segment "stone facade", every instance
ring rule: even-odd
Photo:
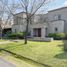
[[[50,33],[67,33],[67,7],[62,7],[64,8],[61,8],[49,11],[48,12],[47,14],[36,14],[36,15],[32,17],[32,21],[29,25],[29,30],[31,37],[38,37],[45,38],[45,36],[46,36]],[[17,14],[14,16],[14,24],[12,28],[12,31],[15,32],[22,32],[26,30],[25,27],[26,29],[26,17],[24,12]]]

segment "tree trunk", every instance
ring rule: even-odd
[[[27,44],[27,40],[28,30],[29,23],[29,19],[27,19],[26,31],[25,34],[25,44]]]
[[[2,39],[2,28],[0,24],[0,39]]]
[[[1,31],[1,40],[2,38],[2,29]]]

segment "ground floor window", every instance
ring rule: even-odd
[[[41,37],[41,28],[34,28],[33,31],[33,36],[36,37]]]
[[[56,26],[55,30],[56,34],[58,32],[58,28]]]
[[[17,32],[16,28],[15,30],[15,34]]]

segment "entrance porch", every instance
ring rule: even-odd
[[[47,29],[48,31],[48,28],[46,24],[35,24],[37,25],[32,25],[31,28],[31,39],[29,40],[40,41],[53,41],[53,38],[48,38],[46,37],[48,33]]]

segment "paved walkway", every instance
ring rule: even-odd
[[[12,64],[0,57],[0,67],[16,67],[16,66]]]
[[[5,60],[1,57],[0,58],[0,67],[16,67],[16,66],[9,62]],[[0,42],[0,44],[5,44],[10,42],[11,41],[7,41],[3,42]]]

